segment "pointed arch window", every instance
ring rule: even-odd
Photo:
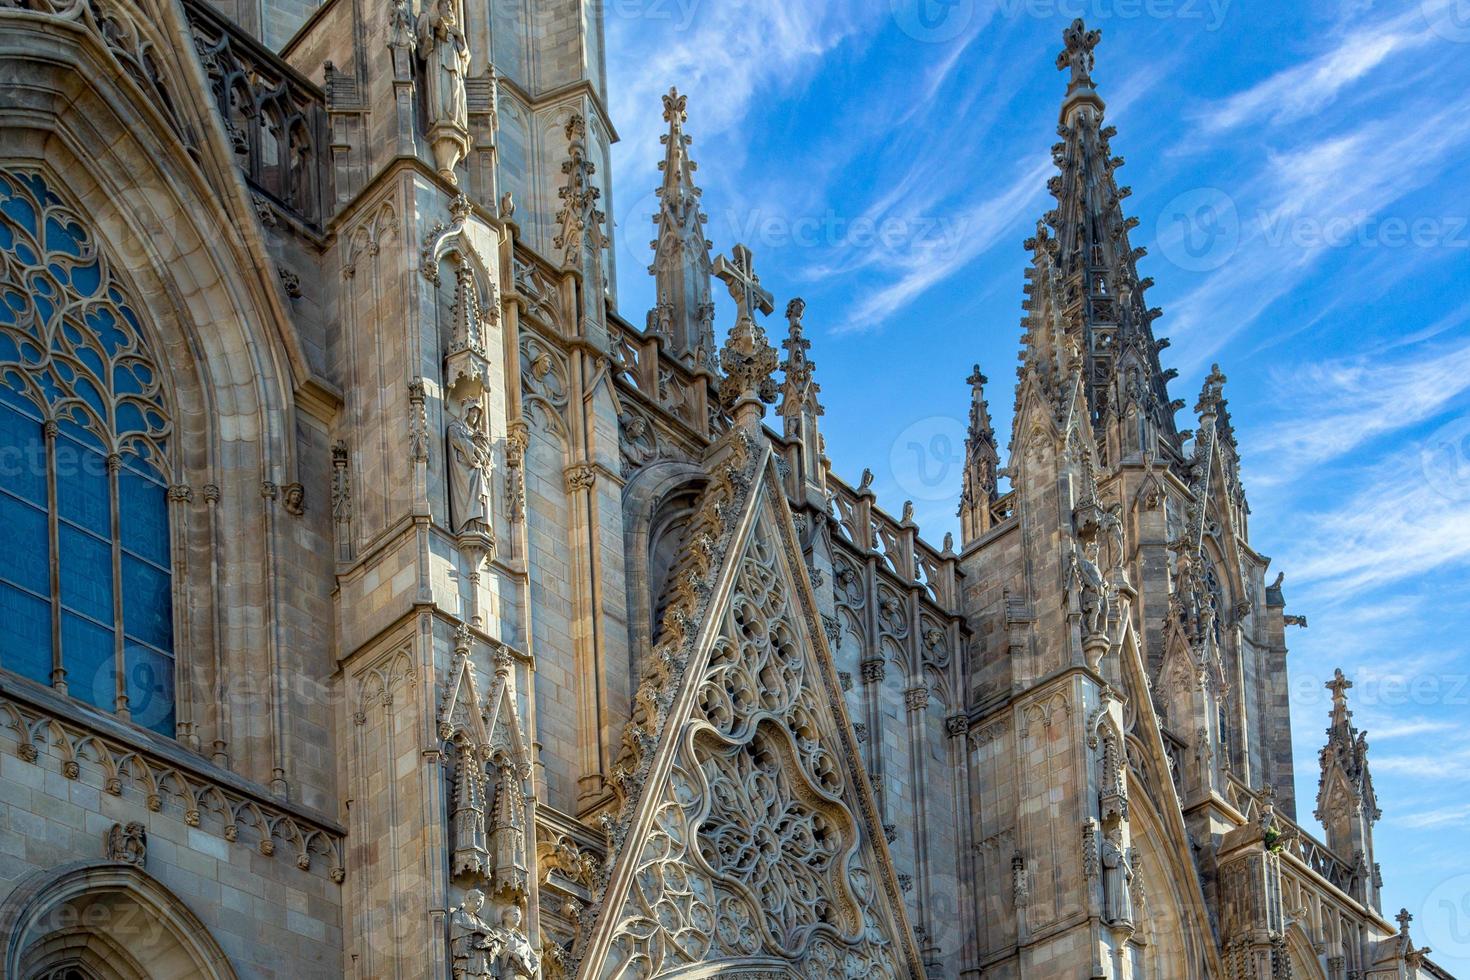
[[[167,513],[170,418],[157,369],[128,292],[77,211],[64,202],[40,172],[0,166],[0,523],[7,538],[0,548],[0,666],[171,737],[174,733],[174,668],[170,526]]]

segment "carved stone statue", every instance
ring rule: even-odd
[[[1105,920],[1115,924],[1132,922],[1132,892],[1133,870],[1132,863],[1123,848],[1121,830],[1115,826],[1106,836],[1101,846],[1101,862],[1103,873]]]
[[[483,429],[483,410],[478,404],[470,403],[465,410],[463,419],[452,417],[446,431],[448,450],[447,465],[450,495],[452,529],[456,534],[471,533],[491,534],[491,527],[487,511],[486,480],[485,472],[490,460],[489,440]]]
[[[1084,550],[1076,553],[1074,574],[1079,592],[1079,599],[1082,615],[1083,637],[1105,634],[1108,615],[1108,589],[1095,560],[1097,549],[1095,541]]]
[[[454,183],[454,169],[468,150],[468,119],[465,80],[470,64],[470,55],[456,7],[456,0],[437,0],[420,15],[416,33],[419,55],[425,61],[425,98],[427,128],[440,174]]]
[[[139,822],[130,822],[125,825],[120,823],[113,823],[107,835],[105,845],[106,854],[109,860],[127,863],[142,868],[146,862],[147,842],[146,828]]]
[[[502,912],[500,926],[493,928],[490,937],[490,945],[495,951],[495,977],[499,980],[540,980],[540,957],[532,947],[522,927],[522,914],[520,908],[512,904]]]
[[[491,978],[490,963],[493,953],[492,932],[499,931],[479,918],[484,902],[484,896],[478,889],[472,889],[466,893],[462,904],[451,912],[450,923],[450,937],[453,977],[457,980],[461,978]]]

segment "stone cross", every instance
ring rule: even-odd
[[[1346,699],[1345,691],[1353,687],[1352,681],[1348,680],[1339,667],[1335,672],[1333,679],[1324,686],[1331,691],[1334,704],[1345,703]]]
[[[753,321],[753,310],[768,314],[774,309],[772,294],[759,285],[759,279],[753,269],[752,253],[744,244],[736,244],[732,250],[731,257],[720,256],[716,258],[713,268],[714,275],[726,283],[732,297],[736,301],[739,321]]]

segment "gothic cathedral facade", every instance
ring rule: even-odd
[[[1183,431],[1155,333],[1092,63],[1098,32],[1068,28],[1051,209],[1030,239],[1014,424],[1005,465],[976,368],[957,540],[925,541],[906,506],[894,517],[863,480],[845,483],[823,453],[821,393],[798,298],[776,311],[746,246],[711,255],[681,95],[669,91],[652,256],[657,305],[633,315],[616,304],[601,4],[578,0],[0,0],[0,517],[10,538],[0,574],[0,976],[22,980],[185,978],[786,978],[1427,980],[1447,976],[1380,905],[1370,764],[1339,673],[1316,799],[1298,801],[1289,727],[1283,582],[1253,546],[1222,373],[1211,372]],[[716,323],[715,288],[734,298],[733,322]]]

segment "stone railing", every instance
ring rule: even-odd
[[[323,220],[326,132],[325,93],[203,0],[185,0],[184,5],[198,57],[208,78],[215,105],[238,164],[253,190],[309,227],[318,228]]]
[[[1351,893],[1353,871],[1350,864],[1278,810],[1273,813],[1275,824],[1282,835],[1280,839],[1282,853],[1292,856],[1310,870],[1346,893]],[[1232,775],[1228,785],[1230,802],[1249,821],[1258,820],[1262,809],[1258,794]]]

